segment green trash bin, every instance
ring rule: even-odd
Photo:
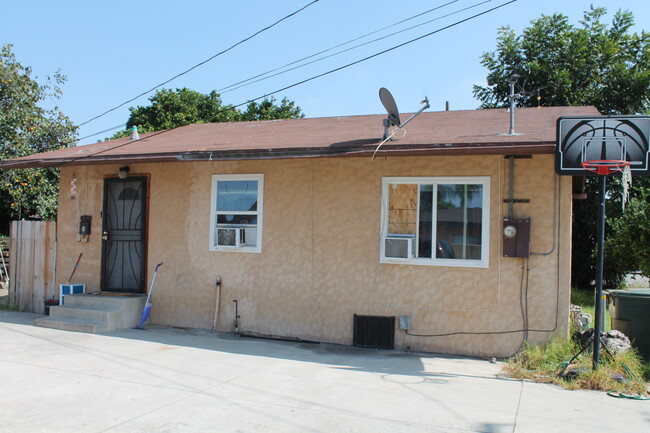
[[[620,331],[630,338],[633,346],[639,353],[646,362],[650,362],[650,289],[641,289],[637,290],[620,290],[610,291],[608,294],[610,314],[612,323],[612,328]]]

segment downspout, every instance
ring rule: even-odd
[[[58,228],[58,224],[55,228],[54,250],[53,265],[53,276],[52,287],[53,291],[52,296],[53,299],[55,292],[56,294],[56,284],[57,278],[56,280],[57,275],[56,274],[57,270],[58,240],[57,234]]]

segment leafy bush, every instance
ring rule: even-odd
[[[650,190],[643,188],[638,190],[639,196],[632,198],[619,218],[608,220],[612,231],[605,243],[607,261],[618,268],[619,272],[626,273],[640,271],[642,275],[650,276],[650,218]]]

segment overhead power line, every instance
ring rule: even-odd
[[[378,41],[430,23],[487,3],[495,0],[487,0],[433,19],[424,22],[390,34],[320,58],[294,67],[272,75],[267,75],[274,72],[309,59],[319,55],[349,44],[398,25],[412,20],[443,8],[451,4],[458,2],[460,0],[453,0],[389,25],[365,34],[329,48],[289,63],[285,65],[268,71],[238,82],[217,90],[218,93],[227,93],[238,89],[303,67],[337,55]],[[122,127],[127,124],[124,123],[111,128],[79,138],[78,142]]]
[[[229,51],[260,34],[270,29],[280,23],[297,14],[312,5],[320,1],[321,0],[314,0],[301,8],[282,18],[270,25],[241,40],[229,47],[215,54],[209,58],[195,65],[184,71],[161,83],[114,107],[76,126],[82,126],[91,122],[130,103],[143,96],[172,81],[209,62],[215,58]]]
[[[311,61],[280,72],[257,79],[235,87],[229,86],[230,88],[222,93],[226,93],[285,73],[307,66],[312,64],[335,56],[361,47],[396,35],[430,23],[441,19],[446,18],[496,0],[485,0],[483,1],[472,5],[424,22],[380,37],[334,53]],[[285,68],[282,67],[275,70]]]
[[[479,17],[516,2],[518,0],[511,0],[476,14],[435,30],[410,40],[373,54],[347,64],[313,76],[290,85],[281,88],[245,102],[234,106],[231,108],[236,108],[258,100],[303,84],[321,77],[334,73],[379,56],[395,50],[443,31]]]
[[[85,139],[89,138],[108,132],[121,128],[125,127],[127,123],[122,123],[122,124],[114,126],[115,127],[108,128],[98,132],[79,138],[78,141],[81,141]]]
[[[245,86],[240,86],[240,85],[272,73],[301,62],[357,41],[372,35],[427,14],[445,7],[451,4],[458,2],[460,0],[453,0],[444,4],[399,21],[363,35],[310,55],[281,66],[248,78],[217,90],[218,93],[225,93]],[[359,47],[366,44],[361,44],[354,47],[351,49]],[[414,28],[416,26],[403,30],[404,31]],[[370,43],[379,40],[377,39],[366,43]],[[347,50],[334,54],[335,55],[347,51]],[[425,24],[431,22],[430,20],[422,24]],[[322,59],[327,58],[331,56],[320,58]],[[289,70],[297,69],[295,67]],[[276,74],[272,76],[279,75],[280,74]]]
[[[225,107],[214,114],[219,114],[226,111],[241,107],[255,101],[266,98],[274,94],[289,89],[342,70],[392,51],[428,37],[450,28],[454,27],[482,16],[508,5],[516,2],[518,0],[511,0],[468,17],[415,38],[358,60],[316,75],[276,90],[238,104]],[[73,159],[68,162],[73,162],[82,159],[98,155],[109,151],[114,150],[140,140],[149,139],[154,137],[171,131],[178,128],[170,128],[172,129],[158,131],[140,139],[126,142],[107,149],[103,149],[95,153],[81,156]]]

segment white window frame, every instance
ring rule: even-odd
[[[381,231],[380,254],[379,263],[396,264],[458,267],[489,268],[489,236],[490,228],[489,224],[490,218],[490,176],[467,176],[465,177],[382,177],[382,186],[381,217],[380,223]],[[407,184],[426,185],[433,184],[435,189],[440,184],[469,184],[482,185],[483,189],[482,203],[481,260],[465,259],[435,258],[435,250],[430,258],[394,258],[385,256],[385,240],[388,235],[388,223],[389,189],[391,184]],[[432,237],[432,244],[435,244],[435,226],[437,219],[436,211],[434,206],[432,218],[433,222]],[[417,226],[419,228],[419,193],[418,195]],[[418,237],[416,228],[415,248],[417,252]]]
[[[229,252],[262,253],[262,239],[263,207],[264,183],[264,174],[216,174],[212,175],[211,192],[209,251]],[[224,213],[243,215],[248,214],[257,216],[256,232],[257,236],[255,246],[223,246],[217,245],[216,239],[217,223],[217,215],[220,213],[217,208],[217,186],[219,181],[258,181],[257,202],[257,211],[229,211]]]

